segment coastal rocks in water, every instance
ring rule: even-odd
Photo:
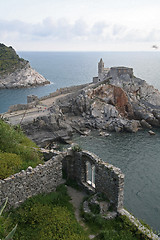
[[[146,128],[151,129],[153,127],[143,119],[140,121],[141,126],[144,128]]]
[[[28,64],[23,67],[25,68],[20,69],[16,69],[14,72],[2,75],[2,77],[0,74],[0,89],[9,88],[23,88],[36,86],[41,85],[49,84],[51,83],[47,80],[41,75],[33,69],[31,68],[29,64]]]
[[[154,131],[150,130],[147,132],[151,135],[156,135]]]
[[[47,80],[41,75],[33,69],[30,67],[29,62],[18,56],[16,52],[11,46],[9,47],[5,46],[5,45],[0,43],[0,89],[11,88],[20,88],[31,87],[41,85],[49,84],[50,82]]]
[[[58,106],[53,106],[49,115],[38,117],[32,122],[30,123],[24,123],[22,126],[23,129],[28,136],[40,146],[42,147],[55,141],[56,140],[63,142],[69,141],[72,135],[73,131],[73,130],[71,126],[71,122],[70,125],[65,119],[63,114],[59,108]]]
[[[69,101],[70,109],[73,114],[83,116],[86,120],[86,126],[89,126],[93,128],[98,128],[116,132],[123,131],[136,132],[140,128],[150,128],[153,126],[160,127],[160,95],[159,91],[152,86],[148,85],[145,81],[135,77],[133,74],[133,68],[132,70],[132,74],[130,74],[130,69],[124,67],[116,68],[108,70],[104,80],[93,84],[86,88],[78,95],[70,100]],[[120,70],[122,73],[118,74]]]
[[[72,99],[72,109],[74,109],[76,105],[77,112],[87,119],[86,121],[87,125],[90,125],[95,128],[105,129],[111,131],[117,131],[115,132],[124,131],[135,132],[139,130],[140,125],[139,121],[132,119],[134,114],[132,106],[125,91],[121,88],[113,85],[107,84],[101,84],[95,88],[90,86],[89,88],[84,90],[81,94],[81,101],[77,105],[77,98],[79,99],[79,96],[75,99]],[[87,102],[87,107],[86,105]]]

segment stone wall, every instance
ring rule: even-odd
[[[70,92],[71,96],[73,94],[77,94],[74,92],[76,92],[90,85],[88,84],[84,84],[80,85],[68,87],[57,89],[58,90],[54,92],[49,94],[49,95],[38,98],[38,97],[33,95],[31,96],[27,96],[27,104],[21,104],[11,105],[9,108],[8,112],[10,113],[16,111],[23,110],[27,110],[36,107],[36,105],[40,103],[40,101],[42,101],[50,98],[59,96],[63,94],[69,94]]]
[[[88,84],[84,84],[75,86],[66,87],[58,89],[54,92],[49,94],[49,95],[39,98],[39,100],[45,100],[52,97],[56,97],[61,95],[62,94],[66,94],[75,92],[80,90],[88,86],[90,84],[86,83]]]
[[[119,168],[117,168],[110,164],[104,162],[98,157],[94,154],[87,151],[77,152],[75,150],[75,152],[70,149],[70,151],[67,156],[63,159],[63,169],[66,173],[68,178],[75,180],[75,181],[91,191],[96,192],[101,192],[105,194],[108,199],[112,202],[114,209],[114,210],[118,211],[122,209],[123,207],[124,182],[124,176]],[[88,184],[87,179],[87,168],[86,163],[88,162],[93,166],[95,167],[95,180],[94,187],[90,184]]]
[[[113,78],[116,77],[120,77],[122,75],[128,74],[130,77],[131,79],[133,76],[133,68],[123,67],[111,67],[109,72],[109,76],[112,76]]]
[[[40,164],[36,168],[28,167],[26,171],[22,170],[22,171],[7,178],[3,180],[0,180],[0,206],[4,201],[7,196],[8,198],[8,207],[17,207],[28,198],[41,193],[48,193],[55,190],[58,185],[62,183],[62,165],[63,169],[67,173],[67,177],[74,180],[84,188],[93,192],[103,192],[113,205],[114,210],[118,211],[123,208],[123,199],[124,177],[120,169],[117,168],[110,164],[104,162],[94,154],[86,151],[77,152],[70,148],[67,151],[60,154],[45,163],[44,165]],[[95,171],[94,184],[89,184],[87,177],[87,163],[89,163],[93,166]]]
[[[3,180],[0,180],[0,207],[4,200],[7,196],[8,198],[8,203],[7,205],[9,209],[11,206],[16,207],[18,206],[28,198],[41,193],[48,193],[55,190],[58,185],[61,184],[62,180],[62,156],[61,154],[57,156],[48,161],[43,165],[41,164],[39,165],[35,168],[30,167],[25,171],[23,170],[19,173],[13,175]]]
[[[37,102],[30,102],[32,103],[25,104],[21,104],[11,105],[9,108],[8,113],[12,113],[13,112],[22,110],[26,110],[36,107]]]

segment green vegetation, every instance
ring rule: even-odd
[[[72,146],[72,151],[75,152],[81,152],[82,150],[82,149],[78,144],[74,144],[76,145]]]
[[[96,240],[138,240],[136,239],[143,240],[149,240],[149,238],[148,238],[141,233],[130,221],[126,216],[121,216],[117,217],[114,219],[110,220],[106,220],[99,215],[93,216],[92,214],[88,214],[84,213],[82,215],[86,222],[89,228],[91,233],[96,235]]]
[[[2,120],[0,120],[0,179],[3,179],[23,169],[25,169],[29,166],[35,167],[40,163],[42,163],[42,157],[38,150],[38,148],[35,143],[34,143],[28,138],[24,135],[20,128],[21,127],[14,128],[9,125]]]
[[[3,212],[7,204],[8,200],[8,198],[7,198],[4,204],[1,206],[0,211],[0,236],[4,238],[0,238],[3,240],[11,240],[13,237],[15,233],[17,227],[17,223],[15,226],[7,235],[6,231],[7,227],[6,228],[7,224],[7,219],[3,218],[2,215]]]
[[[20,69],[24,67],[24,66],[29,62],[21,58],[17,55],[15,51],[12,47],[8,47],[3,44],[0,44],[0,74],[4,74],[13,72],[17,69]]]
[[[16,232],[13,239],[16,240],[22,239],[20,240],[60,240],[58,239],[65,240],[89,240],[85,232],[81,226],[77,222],[75,218],[72,204],[69,202],[70,198],[67,193],[67,189],[64,185],[60,185],[55,192],[46,195],[42,194],[31,198],[24,202],[19,208],[11,210],[10,213],[6,213],[9,215],[9,221],[11,226],[15,226],[15,221],[18,225]]]

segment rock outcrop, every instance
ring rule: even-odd
[[[121,132],[125,131],[134,133],[143,128],[151,129],[153,127],[160,127],[160,92],[152,86],[148,85],[145,81],[135,77],[134,75],[124,72],[125,68],[121,68],[124,74],[116,75],[116,68],[114,68],[114,74],[108,70],[108,75],[105,80],[96,83],[92,83],[82,87],[72,92],[58,96],[58,98],[52,99],[51,105],[47,107],[45,111],[37,112],[38,116],[34,114],[34,118],[28,115],[29,122],[23,120],[23,128],[30,137],[40,145],[43,146],[47,143],[55,140],[68,141],[74,132],[84,135],[93,129],[99,129],[105,137],[105,131],[112,131]]]
[[[99,83],[93,84],[88,87],[83,89],[80,94],[79,94],[73,98],[61,100],[60,108],[61,108],[63,113],[67,113],[67,110],[74,115],[83,116],[83,123],[85,123],[85,126],[89,126],[92,128],[96,128],[106,130],[119,132],[120,131],[136,132],[140,128],[151,128],[155,126],[158,127],[160,126],[160,95],[159,91],[152,86],[148,85],[145,81],[135,77],[134,75],[130,75],[127,73],[121,74],[120,76],[116,75],[114,70],[114,74],[113,77],[110,71],[108,73],[109,77]]]
[[[29,63],[28,63],[21,69],[16,69],[14,72],[1,75],[0,73],[0,89],[11,88],[24,88],[36,86],[41,85],[49,84],[51,83],[40,74],[30,67]]]
[[[0,44],[0,89],[11,88],[23,88],[36,86],[41,85],[49,84],[50,82],[47,80],[41,75],[33,69],[30,67],[29,62],[21,58],[17,55],[15,51],[12,47],[8,47],[3,44]]]

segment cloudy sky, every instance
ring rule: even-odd
[[[7,45],[12,45],[17,51],[102,51],[153,51],[152,45],[160,45],[160,0],[89,0],[0,0],[0,42],[1,42]]]

